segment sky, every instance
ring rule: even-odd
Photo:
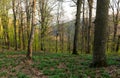
[[[75,5],[71,0],[64,0],[63,5],[62,3],[64,11],[64,17],[63,15],[64,21],[69,21],[75,19],[76,9],[76,7],[75,6],[73,7],[70,6]],[[9,12],[11,14],[13,14],[12,9],[10,9]],[[56,18],[56,17],[55,16],[55,18]]]
[[[63,5],[65,13],[64,15],[66,19],[70,20],[75,19],[75,15],[76,7],[71,7],[72,5],[76,5],[72,2],[64,2]]]
[[[71,20],[75,19],[76,11],[76,7],[74,2],[71,1],[73,0],[65,0],[63,3],[64,10],[65,12],[64,16],[66,19]],[[95,1],[93,7],[94,7],[93,10],[93,14],[92,12],[94,18],[96,14],[96,6]],[[86,6],[84,7],[88,9],[88,6]],[[87,5],[87,0],[86,3]],[[85,11],[86,13],[86,10]],[[81,15],[82,15],[82,14],[81,13]],[[86,17],[86,16],[85,15],[85,17]]]
[[[72,0],[64,0],[63,6],[65,11],[65,15],[64,16],[65,18],[69,20],[75,19],[75,14],[76,14],[76,7],[71,7],[72,5],[75,5],[75,3],[74,2],[72,2]],[[94,0],[93,9],[92,10],[93,10],[93,13],[92,13],[93,14],[92,17],[95,17],[96,16],[96,4],[97,3],[96,0]],[[111,15],[113,11],[112,11],[112,9],[109,9],[109,15]],[[118,0],[110,0],[112,4],[116,1],[118,1]],[[87,0],[85,0],[87,5]],[[115,9],[115,13],[116,13],[116,9]],[[115,5],[112,5],[115,6]],[[113,1],[113,2],[112,2]],[[119,6],[120,7],[120,6]],[[88,7],[87,7],[88,8]],[[119,9],[120,9],[120,8]]]
[[[75,19],[76,11],[76,7],[74,2],[71,1],[73,0],[64,0],[63,5],[62,3],[64,11],[64,16],[61,18],[65,21],[69,21]],[[94,2],[94,3],[93,7],[94,5],[93,12],[93,17],[95,17],[96,11],[95,12],[96,7],[95,3],[97,2]],[[12,10],[10,10],[10,13],[12,13]],[[85,0],[86,2],[87,4],[87,1]],[[73,8],[73,6],[74,6],[74,7]],[[87,6],[87,8],[88,8],[88,7]],[[111,15],[111,12],[110,13]],[[56,17],[55,16],[55,18],[56,18]]]

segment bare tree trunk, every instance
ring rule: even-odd
[[[2,15],[1,18],[1,20],[3,28],[3,34],[5,42],[5,46],[8,48],[6,49],[10,49],[10,43],[9,39],[8,26],[9,20],[8,16],[8,12],[5,13],[4,11]],[[5,11],[7,10],[3,10]]]
[[[48,22],[49,20],[48,21],[49,15],[48,16],[49,12],[48,9],[49,11],[48,7],[48,3],[46,2],[49,0],[39,0],[39,11],[40,9],[39,13],[41,26],[41,33],[40,31],[41,37],[41,41],[40,46],[41,44],[41,50],[44,51],[46,50],[45,45],[45,40],[47,29]]]
[[[19,49],[18,48],[17,37],[17,32],[16,19],[16,13],[15,6],[16,8],[15,3],[16,0],[12,0],[13,8],[12,7],[13,11],[14,21],[14,35],[15,43],[14,41],[15,45],[15,50]]]
[[[116,52],[120,51],[119,50],[120,42],[120,35],[118,35],[118,38],[116,48]]]
[[[57,12],[57,22],[56,20],[57,24],[56,35],[56,54],[58,51],[58,39],[59,41],[58,36],[60,39],[60,12],[59,14],[60,8],[60,2],[58,3]]]
[[[90,47],[91,43],[90,45],[91,40],[90,35],[91,37],[91,32],[90,32],[92,24],[92,10],[93,0],[88,0],[89,10],[89,21],[88,32],[87,30],[88,34],[87,32],[88,37],[87,44],[87,52],[85,53],[90,53],[91,49],[91,45]]]
[[[119,22],[119,17],[120,9],[119,11],[120,5],[120,0],[112,2],[115,4],[115,7],[111,5],[111,7],[113,11],[113,22],[114,26],[113,39],[112,47],[112,51],[116,51],[115,50],[116,47],[115,47],[117,43],[116,43],[117,41],[116,37],[117,35],[117,31],[119,30],[117,30]],[[115,15],[115,8],[116,10],[117,13]]]
[[[27,18],[26,16],[27,24],[27,36],[29,39],[30,32],[30,28],[31,24],[30,26],[31,16],[31,5],[32,3],[30,1],[26,0],[25,5],[25,6],[26,11],[25,9],[26,13]]]
[[[23,14],[21,14],[21,23],[22,29],[21,27],[22,33],[22,47],[24,51],[26,47],[25,42],[25,37],[24,28],[25,28],[23,24],[23,19],[24,21],[23,16]]]
[[[82,22],[82,31],[81,29],[82,34],[81,45],[81,52],[82,54],[85,50],[85,43],[84,34],[85,26],[84,28],[85,24],[85,0],[81,0],[83,1],[83,10],[82,8],[83,12],[82,19],[83,17]]]
[[[74,39],[73,46],[73,50],[72,54],[78,54],[78,36],[79,32],[80,20],[80,16],[81,8],[82,0],[77,0],[77,10],[76,17],[75,30]]]
[[[71,39],[70,28],[68,28],[67,31],[67,49],[70,54],[71,51]]]
[[[32,23],[30,35],[28,42],[28,48],[27,57],[30,61],[32,58],[32,48],[34,37],[34,33],[35,27],[34,29],[35,25],[35,8],[36,0],[33,0],[32,9]]]
[[[61,52],[65,51],[64,50],[64,29],[62,24],[62,28],[61,37],[61,46],[62,44],[61,48]]]
[[[93,47],[94,45],[93,50],[93,63],[90,65],[93,67],[102,67],[107,66],[106,57],[105,53],[106,51],[106,41],[107,37],[106,39],[107,34],[108,20],[108,16],[109,18],[108,14],[109,10],[108,11],[109,5],[109,1],[111,0],[97,0],[97,9],[96,13],[95,26],[95,30],[94,34],[95,34],[94,39],[94,43]]]
[[[22,37],[21,28],[22,30],[21,25],[21,17],[19,17],[20,21],[19,19],[19,28],[18,33],[19,43],[19,47],[18,45],[19,49],[22,49]]]
[[[58,51],[58,32],[56,32],[56,44],[55,48],[56,50],[56,54]]]

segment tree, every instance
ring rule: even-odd
[[[41,27],[40,28],[40,36],[41,42],[40,43],[41,47],[41,51],[44,51],[46,49],[45,46],[45,38],[47,34],[48,29],[47,31],[49,25],[50,25],[52,14],[51,16],[51,11],[52,13],[54,6],[55,8],[56,0],[39,0],[38,3],[38,10],[39,22]]]
[[[120,5],[120,0],[112,0],[112,1],[111,5],[110,5],[113,12],[112,11],[113,19],[114,28],[113,32],[114,30],[113,34],[113,38],[112,51],[115,51],[117,45],[116,41],[117,43],[117,37],[116,39],[118,30],[117,28],[118,28],[119,21],[120,9],[119,11]]]
[[[25,23],[23,22],[25,20],[23,19],[23,15],[24,15],[23,11],[22,11],[22,7],[21,7],[21,10],[20,11],[22,12],[20,13],[20,25],[21,25],[21,29],[20,29],[21,30],[20,32],[21,32],[21,35],[22,35],[22,47],[24,51],[26,47],[26,45],[25,45],[25,32],[24,32],[25,30],[24,30],[25,29],[25,25],[23,23]],[[22,6],[22,5],[21,5]]]
[[[90,41],[91,39],[90,38],[91,34],[90,29],[91,31],[92,21],[92,10],[93,4],[93,0],[88,0],[89,12],[89,24],[87,34],[87,51],[86,49],[87,52],[85,53],[90,53],[91,48],[90,44],[91,46]]]
[[[9,28],[8,30],[9,25],[9,21],[8,12],[10,8],[9,9],[10,5],[10,0],[1,0],[0,3],[1,7],[0,8],[0,14],[1,22],[3,29],[3,38],[5,41],[4,40],[5,44],[6,46],[7,44],[7,49],[10,49],[10,45],[9,32]]]
[[[25,0],[25,11],[26,15],[27,27],[27,36],[29,39],[30,32],[30,28],[31,24],[30,26],[31,18],[31,4],[32,4],[31,0]]]
[[[105,53],[106,49],[106,36],[107,32],[105,31],[107,31],[108,23],[108,16],[109,18],[108,14],[109,2],[109,0],[97,0],[97,9],[96,14],[95,25],[95,29],[94,36],[95,34],[94,38],[93,53],[93,61],[91,65],[91,66],[96,67],[102,67],[107,65],[106,61],[106,57]]]
[[[119,51],[120,41],[120,35],[118,35],[118,38],[116,46],[116,50],[114,51],[118,52]]]
[[[28,48],[27,57],[30,61],[32,58],[32,48],[34,37],[34,33],[35,27],[34,29],[35,25],[35,12],[36,0],[33,0],[32,5],[32,24],[31,28],[30,35],[28,42]]]
[[[22,15],[21,11],[22,13],[21,1],[22,0],[19,0],[18,4],[19,3],[18,7],[19,11],[19,13],[18,18],[19,16],[18,22],[19,26],[18,33],[19,44],[18,42],[19,45],[18,46],[20,50],[22,47],[22,31],[21,33],[22,28],[22,26],[21,28],[22,22],[23,20],[21,15]]]
[[[82,7],[83,5],[82,9],[83,13],[82,11],[82,22],[81,35],[82,35],[81,40],[81,52],[84,52],[85,50],[85,32],[84,34],[85,28],[85,0],[81,0],[83,1],[83,3]]]
[[[76,17],[75,30],[74,39],[73,46],[73,50],[72,54],[78,54],[78,50],[77,52],[78,48],[78,44],[77,46],[78,42],[78,36],[79,32],[80,20],[80,16],[81,8],[82,0],[77,0],[77,10]]]
[[[16,21],[17,23],[16,17],[17,19],[16,13],[17,11],[15,3],[16,3],[16,0],[12,0],[12,4],[13,6],[12,7],[14,20],[13,22],[14,24],[14,37],[15,41],[14,39],[15,43],[14,41],[15,45],[15,50],[19,49],[18,48],[17,35],[17,28]]]
[[[57,25],[56,36],[56,53],[58,50],[58,46],[60,49],[60,51],[63,52],[64,42],[63,44],[64,40],[64,37],[63,39],[64,34],[63,21],[62,16],[64,15],[63,4],[63,0],[58,0],[57,12],[56,17],[57,17],[56,21]],[[57,45],[58,43],[59,42],[60,42],[59,46]],[[57,40],[57,38],[58,38],[58,39]],[[58,40],[59,40],[60,41],[58,41]]]
[[[47,28],[47,24],[48,20],[47,21],[48,16],[47,12],[48,13],[47,7],[48,7],[46,0],[39,0],[39,7],[40,11],[39,11],[41,16],[40,16],[41,30],[41,34],[40,32],[41,36],[40,39],[41,37],[41,49],[43,52],[45,48],[44,43],[45,33]]]
[[[27,34],[25,31],[27,27],[25,27],[26,25],[25,26],[25,21],[24,17],[25,19],[25,14],[23,8],[24,10],[24,6],[21,4],[23,4],[23,0],[18,0],[17,3],[18,4],[17,9],[18,9],[17,14],[18,18],[17,16],[17,27],[18,31],[17,29],[18,33],[18,45],[19,49],[21,49],[25,50],[26,49],[25,38]]]

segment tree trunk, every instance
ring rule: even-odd
[[[117,13],[115,15],[115,8],[113,7],[112,6],[113,14],[113,19],[114,27],[113,38],[112,51],[115,51],[116,47],[114,47],[118,44],[116,43],[117,41],[116,36],[117,38],[117,34],[118,28],[117,30],[119,22],[119,17],[120,9],[119,11],[120,5],[120,1],[119,0],[115,2],[116,6],[116,10]]]
[[[92,21],[92,10],[93,0],[88,0],[89,10],[89,21],[88,32],[87,30],[88,34],[87,32],[88,37],[87,40],[88,38],[87,43],[87,51],[86,49],[87,52],[85,53],[90,53],[91,49],[90,43],[91,41],[91,37],[90,39],[91,34],[90,29],[91,31]]]
[[[20,50],[22,47],[22,37],[21,28],[22,30],[21,25],[21,17],[19,15],[19,20],[20,18],[19,23],[19,27],[18,34],[19,42],[19,46],[18,46]]]
[[[73,50],[72,54],[78,54],[78,36],[79,32],[80,20],[80,16],[81,8],[82,0],[77,0],[77,8],[76,19],[75,28],[74,41],[73,46]]]
[[[58,32],[56,32],[56,39],[55,48],[57,54],[58,51]]]
[[[13,9],[12,7],[13,11],[14,21],[14,35],[15,43],[14,41],[15,45],[15,50],[19,49],[18,48],[17,38],[17,34],[16,21],[16,15],[15,6],[16,8],[15,4],[15,0],[13,0],[12,3],[13,5]]]
[[[4,13],[6,12],[4,12],[1,17],[1,20],[3,28],[3,34],[5,42],[5,47],[6,45],[7,49],[10,49],[10,43],[9,39],[9,35],[8,31],[9,33],[8,28],[9,19],[8,16],[8,12]],[[4,11],[5,11],[5,10],[4,9]]]
[[[27,26],[27,36],[29,39],[30,31],[30,26],[31,14],[31,6],[30,8],[31,4],[30,6],[31,2],[27,0],[25,1],[26,5],[25,10],[26,8],[26,14]]]
[[[94,45],[93,50],[93,64],[92,62],[91,66],[96,67],[102,67],[107,66],[106,59],[105,50],[106,52],[106,41],[107,37],[106,39],[107,34],[106,30],[107,32],[108,22],[108,16],[109,18],[108,14],[109,2],[109,0],[97,0],[97,8],[96,15],[95,26],[95,30],[94,34],[95,34],[94,39],[94,43],[93,47]]]
[[[34,33],[35,27],[34,29],[35,25],[35,8],[36,0],[33,0],[32,9],[32,23],[30,35],[28,42],[28,48],[27,57],[30,61],[32,58],[32,48],[34,37]]]
[[[32,16],[31,13],[32,15],[31,11],[32,11],[31,7],[32,1],[30,0],[26,0],[25,3],[25,10],[26,16],[27,28],[27,39],[28,43],[27,41],[27,46],[28,48],[28,44],[30,36],[30,31],[32,27],[31,26],[31,20]]]
[[[82,31],[81,35],[82,33],[81,44],[81,52],[82,54],[85,50],[85,38],[84,40],[85,36],[84,38],[85,33],[84,35],[85,26],[84,28],[85,24],[85,0],[81,0],[83,1],[83,5],[82,12],[83,10],[82,15],[83,13],[82,18],[82,28],[81,33]]]
[[[120,35],[118,35],[118,38],[116,48],[116,52],[120,51],[119,50],[120,40]]]
[[[23,14],[21,14],[21,23],[22,29],[21,27],[22,35],[22,48],[24,51],[26,47],[25,42],[25,37],[24,28],[25,28],[23,24]]]

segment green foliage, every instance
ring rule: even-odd
[[[18,51],[12,52],[14,51],[8,51],[10,52],[5,52],[4,56],[5,55],[19,55],[26,54],[26,52],[24,51]]]
[[[4,63],[3,61],[0,61],[0,67],[1,69]]]
[[[38,68],[42,73],[50,78],[89,78],[87,77],[94,78],[98,77],[103,78],[111,78],[111,74],[108,73],[110,72],[105,70],[107,69],[108,71],[109,66],[111,67],[113,66],[114,67],[119,65],[120,64],[118,60],[117,62],[116,59],[120,58],[117,56],[111,56],[111,55],[107,57],[108,65],[110,65],[106,68],[89,68],[89,65],[92,60],[92,56],[90,55],[80,54],[82,55],[74,55],[66,54],[56,53],[58,54],[53,53],[49,54],[51,53],[34,53],[33,60],[33,65],[32,63],[31,67],[36,68]],[[20,56],[18,55],[24,54],[26,53],[24,52],[18,52],[16,53],[12,52],[10,53],[1,53],[0,58],[0,68],[1,70],[4,66],[5,69],[10,69],[9,72],[13,73],[17,73],[16,77],[17,76],[19,78],[30,78],[29,76],[22,72],[22,69],[25,69],[24,65],[19,71],[15,68],[14,67],[18,66],[20,63],[22,61]],[[4,71],[0,73],[0,77],[5,77],[8,73]],[[118,72],[116,72],[115,71],[115,76],[113,77],[117,78],[117,74],[119,74],[119,71],[119,70],[116,69]],[[16,56],[17,55],[19,56],[17,57],[10,57],[12,56]],[[13,75],[10,77],[14,77]],[[12,69],[9,68],[12,67]],[[111,68],[109,69],[111,70]]]
[[[6,76],[8,74],[6,73],[8,72],[4,71],[0,73],[0,77]]]
[[[57,69],[53,68],[55,69],[50,70],[52,69],[47,69],[43,70],[43,73],[46,75],[56,75],[65,71],[64,69],[59,69],[55,68]]]
[[[105,72],[103,73],[102,74],[102,78],[111,78],[109,73]]]
[[[99,69],[89,68],[89,66],[92,60],[92,56],[90,55],[83,54],[76,56],[77,55],[63,54],[60,53],[56,54],[52,53],[50,54],[44,53],[46,54],[35,54],[35,56],[33,56],[33,60],[35,61],[35,65],[34,63],[33,66],[36,67],[44,73],[44,74],[49,76],[49,78],[88,78],[88,77],[92,78],[96,78],[97,76],[96,72],[97,70],[99,75],[100,73],[100,77],[103,78],[108,78],[112,77],[108,74],[109,73],[104,71],[107,69],[103,68],[97,68]],[[109,56],[108,59],[108,64],[111,65],[118,65],[119,63],[115,61],[115,58],[118,58],[114,56]],[[61,66],[60,68],[59,65],[61,64],[64,64],[62,65]],[[39,62],[41,63],[38,63]]]
[[[108,65],[119,65],[120,63],[118,60],[117,62],[117,57],[109,56],[108,60],[107,58]]]
[[[25,74],[21,72],[18,72],[17,77],[20,78],[31,78]]]
[[[13,68],[12,70],[11,68],[11,72],[15,72],[17,71]]]
[[[59,75],[53,75],[48,78],[60,78]]]

